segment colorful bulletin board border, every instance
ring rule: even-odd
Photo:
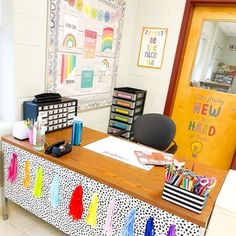
[[[60,93],[63,96],[78,98],[78,110],[88,110],[103,106],[111,105],[112,101],[112,96],[116,81],[120,46],[124,18],[125,4],[126,0],[50,0],[48,3],[48,24],[47,47],[47,91]]]
[[[162,65],[163,57],[166,41],[168,30],[167,28],[159,28],[147,27],[143,27],[143,28],[140,45],[137,65],[141,67],[160,69]]]

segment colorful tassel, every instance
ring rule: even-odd
[[[145,236],[154,236],[154,219],[151,217],[147,220],[145,232]]]
[[[30,186],[30,165],[29,160],[26,160],[25,163],[25,169],[23,183],[24,188],[28,189]]]
[[[131,210],[127,216],[125,220],[125,222],[123,230],[121,236],[134,236],[134,219],[136,214],[136,210],[135,209],[131,209]]]
[[[97,214],[98,202],[98,198],[97,193],[93,193],[91,202],[89,207],[88,214],[86,218],[86,220],[87,224],[91,225],[94,229],[96,227],[97,223]]]
[[[78,220],[82,218],[83,210],[83,190],[81,185],[77,186],[72,194],[71,199],[69,205],[69,216],[73,216],[72,217],[74,221]]]
[[[36,198],[40,198],[42,195],[43,179],[43,170],[41,166],[39,167],[38,168],[35,181],[33,192],[34,197]]]
[[[116,201],[113,199],[112,199],[109,204],[107,213],[106,222],[104,227],[105,233],[108,236],[112,236],[112,226],[114,213],[115,209]]]
[[[14,151],[12,154],[12,156],[9,167],[8,168],[8,178],[9,182],[13,183],[16,182],[17,176],[17,155]]]
[[[59,176],[57,175],[55,176],[54,176],[51,186],[51,192],[50,197],[51,203],[54,208],[58,207],[60,202],[60,183]]]
[[[167,236],[176,236],[176,232],[175,225],[173,224],[171,224],[167,233]]]

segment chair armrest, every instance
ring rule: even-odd
[[[173,139],[174,144],[169,147],[166,151],[167,152],[173,154],[177,151],[178,147],[175,141]]]

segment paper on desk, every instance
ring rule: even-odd
[[[112,136],[105,138],[85,146],[83,147],[85,148],[98,153],[112,158],[126,163],[139,168],[149,171],[153,166],[140,164],[137,159],[135,155],[134,151],[139,150],[144,152],[149,151],[151,152],[155,150],[129,141],[123,140],[121,138],[111,137]]]

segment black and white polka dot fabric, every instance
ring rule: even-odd
[[[113,235],[117,236],[121,234],[126,216],[132,208],[136,209],[134,229],[134,235],[139,236],[144,236],[146,222],[151,215],[154,219],[155,229],[156,236],[166,236],[170,224],[174,223],[176,227],[177,236],[187,236],[200,235],[200,227],[187,221],[126,194],[107,186],[87,177],[53,163],[7,143],[3,142],[5,178],[5,192],[8,199],[18,204],[27,210],[69,235],[86,236],[100,236],[105,235],[104,228],[108,206],[112,198],[116,200],[116,204],[113,221]],[[74,222],[68,214],[69,208],[68,208],[72,192],[78,185],[82,185],[83,189],[83,198],[84,212],[81,220]],[[97,211],[97,225],[95,229],[86,224],[86,218],[91,200],[94,191],[98,194],[99,203]],[[50,194],[51,184],[55,175],[58,175],[60,179],[60,205],[56,208],[51,207]],[[33,195],[33,190],[37,169],[40,165],[43,169],[43,193],[41,198],[36,199]],[[8,168],[11,158],[12,152],[16,152],[18,161],[18,168],[17,179],[15,183],[10,183],[7,178]],[[30,161],[30,173],[31,183],[29,189],[25,189],[23,185],[24,173],[24,168],[26,159]]]

